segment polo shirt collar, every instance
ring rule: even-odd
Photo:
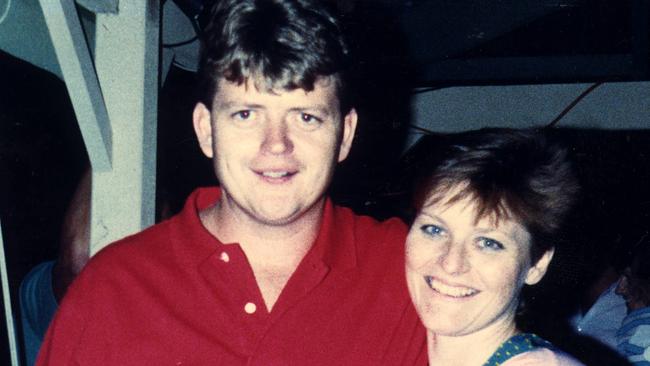
[[[321,225],[316,239],[312,247],[306,255],[303,261],[321,262],[330,269],[351,269],[357,266],[356,241],[354,230],[354,215],[349,209],[335,206],[328,197],[325,203]],[[177,230],[183,238],[182,245],[175,248],[179,259],[188,265],[198,266],[211,256],[222,249],[224,245],[203,226],[199,216],[200,211],[212,205],[221,198],[221,190],[215,186],[207,188],[198,188],[189,196],[183,209],[177,217],[173,230]],[[180,237],[175,234],[170,237]]]
[[[330,268],[343,269],[351,269],[357,266],[356,240],[354,229],[354,215],[349,209],[335,206],[329,198],[327,198],[324,207],[322,220],[318,235],[311,250],[314,251],[314,257],[320,259]]]

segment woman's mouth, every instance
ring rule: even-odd
[[[464,298],[472,296],[477,294],[481,291],[469,287],[456,285],[450,285],[438,280],[431,276],[424,276],[425,281],[432,290],[445,296],[456,298]]]

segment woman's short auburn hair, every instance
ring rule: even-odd
[[[579,186],[565,149],[550,141],[543,130],[533,129],[518,129],[490,128],[447,136],[447,145],[425,158],[417,176],[413,203],[416,212],[431,204],[450,204],[469,197],[477,204],[476,220],[487,217],[497,220],[508,219],[513,220],[524,226],[531,236],[531,260],[536,261],[545,252],[555,246],[562,226],[579,193]],[[446,196],[455,189],[453,197]]]

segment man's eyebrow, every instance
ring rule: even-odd
[[[263,108],[263,106],[259,104],[242,102],[234,101],[219,101],[215,103],[215,106],[222,109],[241,108],[259,109]]]
[[[321,105],[317,105],[313,106],[308,106],[291,108],[290,111],[295,112],[313,111],[322,115],[327,116],[329,117],[332,113],[331,114],[331,109],[325,106]]]

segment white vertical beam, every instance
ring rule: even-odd
[[[95,66],[108,112],[113,133],[111,169],[106,171],[93,171],[93,192],[91,222],[91,253],[93,254],[110,242],[137,231],[154,223],[156,138],[159,50],[159,23],[160,5],[158,0],[120,0],[118,14],[96,14]]]
[[[3,237],[0,222],[0,279],[2,287],[2,294],[4,306],[4,312],[6,320],[7,336],[8,336],[10,356],[12,366],[19,366],[18,359],[18,352],[14,320],[12,311],[7,268]]]
[[[111,242],[138,231],[154,223],[155,215],[155,176],[157,103],[158,85],[160,4],[158,0],[119,0],[119,13],[106,13],[96,14],[95,33],[95,60],[93,64],[73,0],[40,0],[48,27],[88,152],[93,170],[91,217],[91,237],[90,250],[92,255]]]
[[[91,58],[73,0],[40,0],[48,29],[66,85],[88,153],[92,166],[94,170],[109,170],[111,162],[111,127]]]

